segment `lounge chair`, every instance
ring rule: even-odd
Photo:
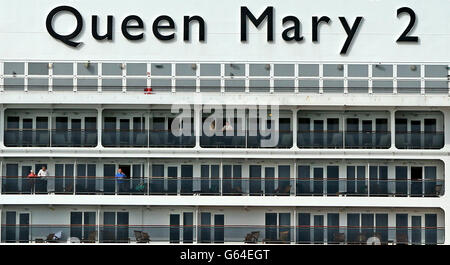
[[[57,240],[55,240],[55,233],[50,233],[47,237],[45,241],[47,243],[57,243]]]
[[[345,243],[345,233],[343,233],[335,232],[334,235],[334,240],[338,243]]]
[[[274,193],[277,195],[290,195],[291,187],[291,185],[286,185],[286,186],[282,188],[278,187],[275,191]]]
[[[245,236],[244,243],[255,243],[255,245],[258,241],[258,240],[260,233],[259,231],[254,231],[249,233]]]
[[[98,232],[94,231],[92,231],[88,234],[88,238],[86,239],[81,240],[82,243],[95,243],[96,241],[96,233]]]
[[[138,243],[149,243],[150,241],[150,237],[148,233],[141,231],[134,230],[134,232],[137,244]]]

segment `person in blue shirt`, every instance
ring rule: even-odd
[[[127,190],[127,183],[128,183],[126,174],[123,172],[121,168],[119,168],[115,176],[116,179],[118,184],[118,191],[121,192],[126,192]]]

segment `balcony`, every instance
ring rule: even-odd
[[[376,196],[385,197],[438,197],[444,195],[444,181],[439,179],[411,180],[397,180],[389,179],[385,180],[349,179],[308,179],[274,178],[198,178],[183,177],[177,178],[152,177],[124,179],[117,179],[113,177],[52,177],[42,178],[14,177],[2,177],[2,194],[66,194],[87,195],[91,194],[104,195],[199,195],[222,196],[351,196],[372,197]]]
[[[241,133],[236,133],[232,136],[224,135],[218,136],[220,135],[207,136],[203,134],[200,138],[200,143],[201,147],[208,148],[290,148],[293,146],[292,135],[292,131],[275,131],[277,132],[267,131],[266,133],[245,131]],[[274,138],[272,143],[271,139],[272,135]]]
[[[399,149],[440,149],[444,147],[444,132],[396,132],[396,147]]]
[[[190,136],[183,135],[179,136],[175,136],[171,131],[167,130],[150,130],[149,133],[150,141],[149,146],[152,147],[194,147],[195,145],[195,137],[193,131]]]
[[[332,149],[341,148],[366,149],[385,149],[390,148],[391,142],[391,137],[390,132],[353,132],[345,131],[347,132],[337,131],[300,131],[297,136],[299,148],[328,148]]]
[[[97,146],[97,130],[59,130],[37,129],[5,129],[5,146],[10,147],[93,147]]]
[[[102,145],[105,147],[148,147],[148,131],[142,130],[110,130],[104,129],[102,133]]]
[[[102,143],[104,147],[140,147],[144,148],[155,147],[195,147],[195,136],[175,136],[171,131],[161,130],[103,130]]]
[[[391,244],[444,244],[444,227],[373,227],[347,226],[271,225],[148,225],[67,225],[17,225],[1,224],[2,234],[1,243],[8,243],[99,243],[212,243],[238,243],[303,244],[357,244],[361,245],[380,244],[384,245]]]

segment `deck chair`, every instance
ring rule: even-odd
[[[47,237],[45,241],[47,243],[54,243],[58,242],[53,238],[55,237],[55,233],[50,233]]]
[[[260,233],[259,231],[254,231],[249,233],[245,236],[244,243],[255,243],[255,245],[258,241],[258,240]]]
[[[338,243],[345,243],[345,233],[343,233],[335,232],[334,235],[334,240]]]
[[[96,241],[96,231],[92,231],[88,234],[88,238],[81,241],[83,243],[95,243]]]
[[[142,231],[134,230],[134,232],[137,244],[138,243],[148,243],[150,242],[150,238],[148,233]]]
[[[397,233],[396,242],[398,244],[407,244],[409,243],[408,236],[406,233],[399,233],[398,235]]]
[[[289,231],[283,231],[279,233],[279,240],[280,242],[278,243],[289,243],[290,241],[290,235]]]
[[[280,188],[279,186],[275,191],[275,194],[278,195],[290,195],[291,185],[287,185],[281,189]]]

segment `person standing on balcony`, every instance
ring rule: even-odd
[[[47,166],[42,166],[42,167],[39,171],[37,175],[43,180],[43,182],[47,181],[47,192],[49,192],[51,194],[55,193],[54,192],[54,182],[48,179],[49,175],[49,173],[46,167]]]
[[[125,173],[123,172],[121,168],[119,168],[115,176],[115,177],[117,181],[118,190],[119,192],[123,192],[127,191],[126,186],[127,188],[127,177]]]
[[[33,195],[35,192],[35,183],[37,176],[33,170],[30,170],[30,172],[27,177],[28,177],[30,186],[30,191]]]
[[[232,143],[233,132],[233,128],[228,120],[226,123],[223,127],[222,129],[224,138],[224,141],[226,145],[231,145]]]

